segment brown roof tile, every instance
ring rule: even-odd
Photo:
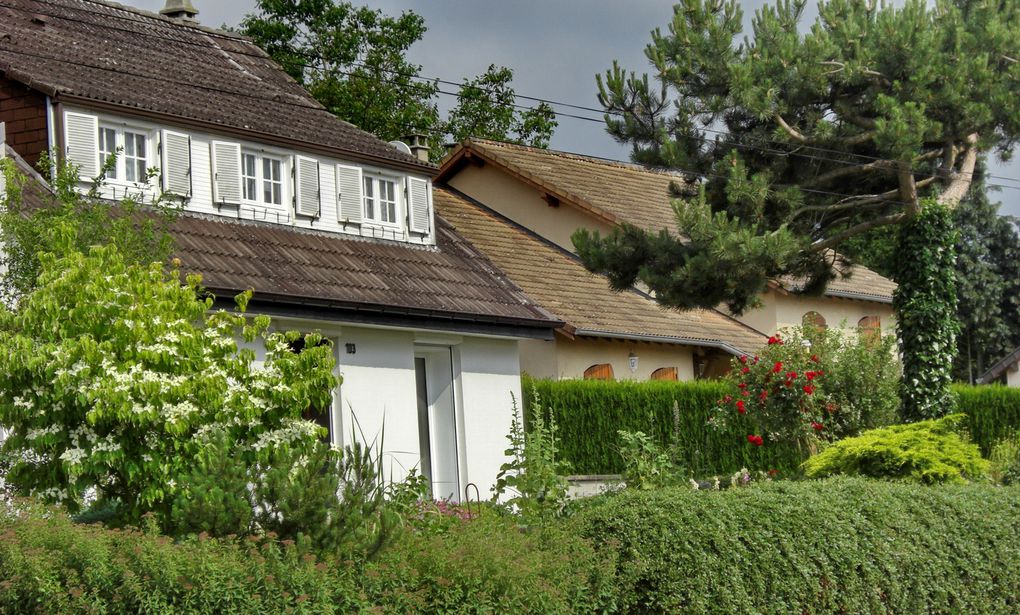
[[[412,168],[432,175],[435,168],[399,151],[374,136],[334,117],[254,44],[240,36],[205,27],[185,24],[156,14],[100,0],[6,0],[0,8],[0,73],[48,94],[77,97],[94,103],[107,104],[200,122],[208,125],[252,132],[254,141],[259,133],[334,151],[340,156]]]
[[[762,334],[714,310],[673,311],[663,308],[646,296],[635,291],[613,292],[604,278],[589,273],[574,256],[452,190],[437,187],[434,192],[436,210],[464,237],[479,249],[533,299],[579,334],[652,340],[684,344],[722,347],[733,353],[749,353],[760,347],[765,340]]]
[[[453,163],[460,153],[467,150],[499,165],[554,195],[613,223],[628,223],[653,233],[663,229],[676,230],[676,218],[670,202],[671,185],[681,190],[691,189],[682,175],[664,170],[655,170],[631,164],[558,151],[480,139],[469,139],[453,150],[441,169],[439,181],[453,172]],[[831,281],[825,292],[829,296],[889,303],[896,286],[894,282],[861,265],[853,265],[847,271],[847,276]],[[803,285],[803,281],[784,277],[780,282],[789,291],[798,292]]]

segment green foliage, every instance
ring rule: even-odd
[[[590,270],[607,275],[617,289],[641,280],[665,306],[713,308],[722,302],[737,313],[750,306],[769,279],[788,273],[804,280],[808,291],[817,292],[847,268],[830,251],[853,237],[907,221],[921,210],[919,198],[936,196],[953,205],[968,190],[977,155],[998,148],[1008,152],[1020,135],[1020,102],[1015,95],[1020,69],[1020,4],[1015,0],[996,2],[930,2],[883,3],[818,0],[818,19],[807,21],[806,0],[768,2],[757,10],[745,35],[743,11],[735,0],[683,0],[674,7],[665,28],[653,30],[645,52],[653,74],[640,76],[615,64],[596,80],[609,134],[630,148],[633,161],[650,167],[678,169],[700,185],[700,196],[679,195],[677,233],[627,227],[605,239],[582,233],[573,238],[583,261]]]
[[[618,555],[618,610],[622,612],[775,614],[804,613],[1014,613],[1020,596],[1020,524],[1015,523],[1020,505],[1020,490],[977,485],[931,487],[847,478],[805,482],[777,481],[747,488],[697,492],[684,488],[650,491],[626,490],[608,497],[594,498],[572,520],[581,535],[594,541],[600,551]]]
[[[200,277],[192,274],[183,285],[179,270],[166,271],[162,264],[130,265],[112,246],[92,248],[86,256],[65,247],[65,256],[42,255],[38,287],[22,298],[16,311],[0,310],[0,422],[11,430],[1,450],[10,465],[6,480],[19,491],[66,504],[73,511],[80,508],[84,494],[93,489],[101,501],[114,501],[123,521],[137,521],[145,511],[157,512],[163,522],[185,476],[195,468],[206,445],[219,434],[235,445],[231,451],[248,465],[270,464],[276,454],[318,438],[321,428],[301,418],[305,409],[327,407],[337,382],[331,348],[319,345],[320,336],[310,333],[300,353],[290,347],[301,336],[296,333],[268,333],[269,317],[211,310],[213,297],[200,298]],[[257,366],[253,349],[239,347],[238,340],[266,346],[263,364]]]
[[[373,562],[317,557],[293,541],[253,537],[233,540],[191,536],[174,542],[151,531],[115,530],[73,524],[57,509],[25,510],[14,516],[0,512],[0,613],[153,613],[242,614],[386,612],[570,613],[598,611],[613,602],[613,555],[596,554],[586,541],[552,526],[523,533],[509,517],[491,514],[470,522],[456,523],[442,534],[408,533]]]
[[[899,263],[898,286],[894,295],[894,306],[897,316],[897,329],[903,356],[903,375],[901,389],[902,415],[905,420],[912,421],[943,416],[952,412],[954,401],[950,389],[959,325],[956,319],[955,234],[951,210],[934,202],[928,202],[920,214],[900,230],[897,257]]]
[[[1007,485],[1020,485],[1020,431],[1009,437],[1004,439],[995,444],[989,457],[990,466],[989,475],[994,481]]]
[[[678,484],[686,479],[681,468],[676,467],[669,455],[649,436],[640,431],[630,432],[620,430],[618,433],[621,441],[619,450],[623,465],[623,477],[627,487],[639,489],[653,489]]]
[[[473,79],[465,80],[460,88],[457,105],[450,111],[445,127],[446,136],[455,143],[469,137],[492,139],[546,148],[557,124],[552,108],[544,101],[532,109],[520,110],[516,108],[515,92],[512,87],[513,71],[509,68],[490,65],[485,73]]]
[[[967,415],[966,430],[973,441],[978,444],[984,456],[988,456],[997,442],[1012,435],[1015,431],[1020,431],[1020,389],[996,385],[970,386],[956,384],[953,388],[957,411]]]
[[[493,489],[495,501],[502,501],[516,510],[526,523],[547,519],[560,513],[566,502],[567,482],[564,476],[568,466],[560,457],[557,422],[553,415],[547,419],[542,411],[536,412],[528,418],[528,426],[526,431],[516,399],[514,399],[511,430],[507,437],[511,445],[503,453],[510,460],[502,464]],[[536,409],[541,407],[539,398],[533,398]]]
[[[967,441],[959,432],[966,422],[965,415],[957,414],[939,419],[869,430],[856,437],[843,439],[829,446],[820,453],[809,458],[803,465],[805,476],[815,478],[837,475],[859,475],[880,478],[900,479],[928,484],[937,483],[961,483],[984,478],[988,469],[988,462],[981,458],[979,447]]]
[[[435,100],[438,84],[419,78],[421,66],[409,63],[405,57],[408,49],[424,35],[426,28],[423,17],[407,10],[398,17],[385,16],[380,10],[356,6],[343,0],[258,0],[255,13],[247,15],[241,23],[241,31],[263,49],[333,114],[385,140],[400,139],[412,133],[431,133],[440,124]]]
[[[570,464],[572,471],[584,474],[620,474],[625,467],[619,453],[619,431],[643,432],[671,456],[672,462],[696,476],[728,475],[742,468],[769,470],[778,469],[783,476],[795,473],[806,453],[789,444],[764,447],[748,446],[744,429],[736,428],[719,431],[709,425],[708,420],[717,401],[728,393],[725,384],[708,381],[682,382],[651,382],[574,380],[550,381],[524,377],[523,382],[525,411],[529,421],[537,412],[532,400],[536,394],[542,399],[544,416],[554,417],[558,425],[559,447],[562,458]]]
[[[77,168],[65,163],[57,163],[44,152],[38,164],[43,173],[52,178],[53,192],[49,192],[30,182],[14,165],[10,158],[0,160],[0,171],[4,174],[8,188],[0,202],[0,234],[4,247],[0,254],[0,300],[9,305],[35,288],[41,270],[40,255],[47,252],[62,255],[69,250],[84,252],[92,245],[113,245],[128,263],[166,262],[172,250],[173,242],[167,229],[180,213],[180,203],[161,194],[144,203],[138,194],[115,203],[100,197],[106,171],[117,161],[112,155],[88,192],[80,192]],[[25,189],[31,191],[41,203],[42,207],[31,207],[25,200]]]

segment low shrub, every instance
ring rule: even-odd
[[[994,481],[1005,485],[1020,485],[1020,430],[1011,437],[1004,438],[993,447],[989,457],[990,466],[989,475]]]
[[[958,431],[966,420],[966,415],[956,414],[939,419],[869,430],[856,437],[840,440],[806,461],[802,467],[806,477],[815,478],[836,475],[859,475],[881,478],[901,479],[925,483],[960,483],[984,477],[988,470],[988,462],[982,458],[978,447],[967,441]]]
[[[764,613],[1016,613],[1020,608],[1020,511],[1020,490],[982,485],[928,487],[855,478],[838,478],[819,481],[778,481],[741,489],[702,491],[679,488],[648,491],[629,490],[589,500],[571,520],[579,534],[593,540],[598,550],[617,555],[618,607],[621,612]]]
[[[762,470],[777,469],[784,475],[795,472],[807,454],[788,444],[765,447],[748,446],[747,432],[737,427],[720,431],[709,425],[708,419],[715,404],[727,392],[723,384],[712,381],[678,382],[653,382],[573,380],[553,381],[524,377],[523,382],[525,415],[530,428],[534,414],[533,397],[540,396],[545,414],[554,418],[558,426],[559,453],[576,474],[618,474],[623,472],[624,466],[620,453],[619,431],[642,432],[669,454],[676,464],[685,468],[695,476],[728,475],[743,467]]]
[[[992,385],[971,386],[967,385],[954,385],[953,390],[956,400],[957,411],[967,415],[966,428],[973,442],[979,446],[983,455],[988,456],[996,443],[1020,430],[1020,388]]]

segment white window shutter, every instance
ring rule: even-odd
[[[211,145],[213,180],[213,202],[219,204],[240,204],[242,199],[241,176],[241,148],[239,144],[219,141],[213,141]]]
[[[336,169],[337,177],[338,201],[338,220],[343,223],[361,223],[363,216],[363,189],[362,168],[354,166],[337,165]]]
[[[192,175],[191,166],[191,141],[190,136],[186,134],[163,130],[161,135],[162,181],[162,188],[165,193],[171,193],[179,196],[190,197],[192,189],[191,180]]]
[[[320,205],[319,163],[314,159],[295,156],[295,208],[298,215],[315,217],[319,215]]]
[[[429,181],[415,178],[408,178],[408,199],[409,225],[411,232],[428,233],[430,224],[429,195]]]
[[[97,116],[72,112],[65,112],[65,134],[66,156],[68,162],[79,167],[79,180],[88,181],[99,175],[101,165],[99,161],[98,130],[99,129]]]

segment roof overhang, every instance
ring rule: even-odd
[[[977,384],[990,384],[1002,376],[1008,371],[1016,371],[1020,362],[1020,348],[1017,348],[990,368],[976,380]]]
[[[617,332],[591,329],[575,329],[572,334],[576,337],[586,337],[615,339],[631,341],[650,342],[677,345],[693,346],[719,349],[736,356],[748,354],[720,340],[714,340],[647,334]]]

